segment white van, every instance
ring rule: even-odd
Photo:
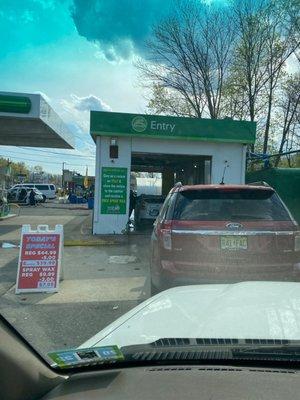
[[[54,184],[38,183],[23,183],[21,184],[17,184],[12,187],[12,189],[15,188],[20,188],[24,187],[31,188],[35,188],[40,191],[43,195],[44,201],[46,201],[46,199],[54,199],[56,196],[56,188]]]

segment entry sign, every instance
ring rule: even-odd
[[[126,214],[127,185],[127,168],[109,167],[102,167],[101,183],[101,214]]]
[[[16,288],[16,294],[24,292],[57,292],[58,290],[62,254],[63,232],[63,225],[56,225],[55,230],[49,230],[48,225],[38,225],[36,230],[32,230],[30,225],[23,225],[19,258]]]

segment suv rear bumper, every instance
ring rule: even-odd
[[[258,273],[226,273],[212,273],[206,272],[195,274],[176,275],[169,273],[163,273],[160,278],[156,285],[155,279],[153,282],[156,287],[162,290],[175,286],[195,284],[217,284],[232,283],[250,281],[275,281],[300,282],[300,272],[293,267],[290,267],[283,270],[278,270],[270,272],[261,271]]]
[[[152,277],[153,282],[158,287],[162,288],[179,285],[189,284],[222,283],[231,283],[250,280],[263,281],[300,281],[300,268],[299,270],[300,257],[300,253],[294,253],[288,257],[281,257],[281,263],[278,264],[279,259],[274,257],[273,263],[269,262],[268,263],[238,264],[236,260],[232,263],[197,263],[192,263],[167,260],[161,260],[160,271],[157,275]],[[264,259],[262,254],[261,260],[263,263]]]

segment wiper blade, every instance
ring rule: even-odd
[[[247,358],[264,359],[264,360],[268,359],[289,360],[300,360],[300,348],[292,346],[293,347],[287,346],[277,346],[273,347],[264,347],[236,349],[232,349],[232,353],[235,358]]]
[[[150,345],[148,346],[155,347],[179,346],[180,347],[185,345],[190,346],[200,345],[207,346],[245,346],[262,346],[260,345],[276,346],[291,345],[291,344],[300,346],[300,341],[294,341],[283,339],[248,339],[226,338],[162,338],[148,344]]]
[[[260,359],[269,360],[283,360],[300,361],[300,341],[260,339],[208,339],[197,338],[193,339],[177,338],[164,338],[148,344],[142,345],[124,346],[121,350],[127,361],[154,361],[187,360],[256,360]]]

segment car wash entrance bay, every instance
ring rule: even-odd
[[[101,214],[126,214],[127,183],[127,168],[107,167],[102,167],[101,180]]]
[[[219,184],[222,180],[226,183],[235,184],[243,184],[245,180],[245,172],[247,145],[255,142],[256,126],[254,122],[225,119],[209,119],[140,114],[119,113],[99,111],[91,111],[90,132],[96,146],[95,204],[93,218],[93,234],[121,234],[127,231],[130,208],[130,173],[151,173],[160,174],[161,188],[158,194],[166,195],[176,182],[180,181],[184,184]],[[138,195],[147,194],[141,184],[137,189]]]

